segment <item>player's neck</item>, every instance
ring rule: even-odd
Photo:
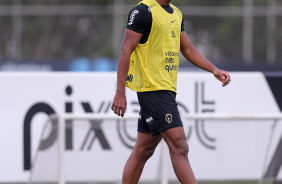
[[[171,0],[156,0],[157,3],[161,5],[169,5]]]

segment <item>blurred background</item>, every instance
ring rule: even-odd
[[[127,19],[128,13],[140,0],[18,0],[0,0],[0,71],[115,71],[117,66],[117,60]],[[219,67],[229,71],[282,71],[282,0],[171,0],[173,4],[179,7],[184,17],[185,29],[192,42],[200,51],[206,57]],[[180,70],[198,70],[182,57]]]
[[[94,72],[78,78],[69,72],[116,71],[120,49],[129,11],[137,4],[140,0],[0,0],[0,74],[4,74],[0,79],[1,87],[0,103],[3,131],[9,139],[5,138],[0,139],[3,148],[7,153],[2,154],[2,158],[11,168],[3,170],[2,178],[6,175],[10,178],[17,176],[25,178],[29,171],[23,171],[22,162],[16,159],[22,159],[21,153],[22,139],[21,135],[23,126],[29,111],[35,106],[38,110],[30,119],[38,113],[45,113],[44,108],[55,109],[57,113],[76,113],[81,111],[85,113],[100,113],[105,108],[105,113],[110,111],[110,107],[115,85],[115,74],[107,73],[111,77],[107,78]],[[187,85],[180,85],[188,91],[190,96],[182,96],[182,108],[186,104],[189,109],[189,113],[197,112],[241,112],[262,114],[266,112],[282,112],[281,83],[281,72],[276,80],[276,72],[282,71],[282,0],[171,0],[183,13],[185,29],[192,43],[202,54],[218,67],[228,71],[260,71],[269,74],[275,72],[275,76],[267,76],[267,84],[263,75],[246,75],[244,79],[233,73],[234,82],[221,96],[218,89],[208,85],[213,84],[203,76],[192,76],[182,78],[182,82],[190,80]],[[259,125],[259,129],[244,128],[248,123],[242,125],[237,131],[241,133],[243,128],[251,138],[265,150],[277,153],[264,158],[259,158],[259,164],[266,168],[267,164],[263,163],[268,157],[273,159],[269,167],[275,165],[277,172],[273,176],[277,177],[282,161],[281,157],[282,143],[281,124],[275,129],[276,121],[270,126]],[[246,148],[235,150],[230,155],[235,154],[247,158],[255,163],[254,157],[263,155],[262,151],[256,151],[257,144],[251,143],[249,155],[244,153]],[[229,168],[221,167],[226,173],[222,175],[223,181],[205,181],[201,183],[210,184],[220,183],[229,184],[251,184],[258,183],[257,179],[246,181],[224,181]],[[219,158],[211,168],[217,167],[222,155],[218,154],[230,151],[224,145],[222,150],[213,153],[207,148],[203,151],[200,145],[195,153],[208,153],[211,158]],[[182,55],[180,61],[180,71],[203,71],[188,63]],[[42,73],[29,76],[18,73],[7,77],[4,71],[38,71]],[[238,135],[231,134],[221,138],[223,144],[227,143],[226,137],[233,138],[230,143],[244,145],[237,139]],[[55,72],[51,75],[41,76],[45,71],[71,71],[61,75]],[[272,135],[275,140],[271,148],[266,146]],[[244,164],[242,160],[231,158],[235,165]],[[138,104],[135,93],[131,101],[131,106]],[[97,90],[96,86],[106,85],[108,90]],[[16,166],[19,175],[10,176],[15,172],[12,166]],[[15,163],[11,162],[11,152],[15,155]],[[41,105],[44,98],[43,110],[36,105]],[[39,132],[36,128],[37,140],[39,142]],[[15,180],[11,182],[18,184],[24,182]],[[202,163],[196,165],[202,171]],[[73,97],[71,88],[76,90]],[[41,176],[48,173],[44,169]],[[282,184],[278,181],[269,183]],[[6,140],[13,141],[17,144],[10,143]],[[207,136],[210,142],[215,141]],[[258,137],[252,137],[255,132]],[[203,98],[207,96],[208,102]],[[83,157],[86,153],[81,151]],[[205,110],[205,105],[210,106]],[[218,135],[222,136],[222,130]],[[98,78],[103,80],[93,80]],[[36,148],[32,148],[34,153]],[[251,175],[246,172],[246,176]]]

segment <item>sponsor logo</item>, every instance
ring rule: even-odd
[[[165,63],[175,63],[175,58],[166,58],[165,61]]]
[[[170,22],[173,23],[176,21],[174,20],[172,21]]]
[[[151,117],[150,117],[146,119],[147,124],[149,124],[153,122],[153,118]]]
[[[131,74],[127,76],[126,81],[131,82],[133,81],[133,75]]]
[[[172,121],[173,116],[172,115],[167,113],[165,116],[166,121],[170,124]]]
[[[23,127],[23,157],[24,155],[23,166],[24,170],[30,170],[31,165],[32,151],[32,143],[31,139],[32,131],[32,124],[34,117],[38,114],[55,115],[57,114],[54,108],[50,104],[43,102],[35,102],[28,110],[24,118]],[[104,131],[102,128],[103,120],[89,120],[90,125],[86,134],[83,142],[80,146],[80,150],[90,150],[92,146],[95,142],[99,141],[103,150],[112,150],[112,148]],[[53,119],[54,120],[50,120],[50,124],[51,130],[45,138],[41,140],[38,150],[43,151],[47,150],[55,144],[58,136],[57,133],[57,120]],[[74,150],[73,124],[73,120],[66,120],[66,124],[65,139],[66,140],[65,150]],[[110,110],[111,102],[109,101],[102,101],[98,109],[95,113],[106,113]],[[94,113],[94,109],[88,101],[84,101],[77,104],[82,107],[82,108],[85,113]],[[73,113],[74,106],[73,102],[69,101],[64,103],[65,109],[65,113],[69,114]],[[73,92],[72,86],[68,85],[65,89],[66,96],[71,96]],[[96,135],[94,137],[88,136],[92,134]]]
[[[134,10],[131,12],[130,19],[128,25],[132,25],[135,17],[139,12],[138,10]]]
[[[165,70],[169,71],[167,72],[174,71],[178,71],[179,66],[178,66],[174,64],[170,65],[165,65]]]
[[[169,56],[178,56],[179,58],[179,52],[173,52],[169,51],[164,53],[166,54],[164,55]]]
[[[180,66],[176,65],[176,62],[174,57],[179,57],[179,52],[175,52],[167,51],[169,52],[165,52],[165,65],[166,63],[165,68],[165,70],[169,71],[167,72],[174,71],[178,71],[179,67]]]

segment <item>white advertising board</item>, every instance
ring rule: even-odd
[[[0,100],[0,129],[1,133],[0,146],[0,182],[24,182],[28,181],[30,163],[34,156],[39,140],[43,125],[50,113],[62,114],[66,113],[75,114],[93,114],[97,113],[112,114],[110,107],[116,88],[116,73],[1,73],[0,78],[1,91]],[[263,173],[263,165],[269,163],[282,135],[282,127],[281,122],[276,124],[268,155],[266,153],[272,126],[275,122],[221,122],[215,123],[192,121],[184,124],[190,149],[189,158],[196,177],[200,180],[259,180]],[[229,86],[224,87],[209,73],[180,73],[178,77],[178,89],[177,100],[181,114],[198,113],[276,113],[281,112],[262,73],[231,73],[232,81]],[[101,122],[97,128],[90,122],[84,122],[87,129],[80,129],[78,123],[73,125],[68,147],[66,149],[66,177],[68,181],[117,181],[121,179],[123,167],[135,143],[130,138],[136,138],[136,123],[118,122]],[[159,175],[160,161],[160,148],[158,147],[155,154],[148,162],[140,179],[147,180],[153,180]],[[128,114],[138,114],[139,106],[135,92],[127,90]],[[52,165],[52,153],[41,161],[43,165]],[[176,179],[171,166],[168,173],[169,178]],[[124,138],[125,134],[117,125],[122,126],[128,135]],[[51,134],[49,131],[46,135],[46,141]],[[281,168],[278,177],[282,178]],[[264,163],[265,156],[268,160]],[[87,137],[91,133],[92,138]]]

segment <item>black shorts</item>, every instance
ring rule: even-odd
[[[162,91],[141,92],[137,92],[138,99],[140,106],[140,112],[138,122],[138,132],[145,133],[151,132],[153,136],[157,135],[166,130],[171,128],[178,127],[183,127],[182,121],[181,121],[176,101],[175,100],[176,96],[175,92],[166,90],[160,90]]]

